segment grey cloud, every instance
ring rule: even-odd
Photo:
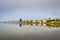
[[[55,9],[59,9],[60,8],[60,0],[0,0],[0,8],[7,10],[6,9],[16,9],[16,8],[42,8],[45,9],[45,8],[50,10],[50,9],[54,9],[55,10]],[[5,8],[7,8],[5,9]]]
[[[27,6],[55,6],[53,7],[58,6],[59,6],[60,2],[59,0],[0,0],[0,5],[5,6],[11,7],[14,6],[24,6],[22,7]]]
[[[9,10],[15,10],[21,8],[25,9],[25,8],[29,10],[31,9],[38,10],[36,9],[40,10],[38,9],[43,10],[44,10],[48,12],[49,12],[54,15],[55,14],[59,15],[57,14],[59,14],[60,6],[60,0],[0,0],[0,9],[1,7],[0,11],[1,9],[0,13],[2,11],[9,11],[7,10],[11,11]]]

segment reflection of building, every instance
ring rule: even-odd
[[[20,21],[13,21],[1,22],[0,23],[9,24],[20,24],[20,28],[22,25],[26,25],[35,26],[33,25],[38,26],[42,26],[46,27],[46,26],[51,28],[52,27],[60,27],[60,19],[56,18],[54,19],[48,18],[50,19],[38,20],[24,20],[20,19]]]
[[[40,20],[28,20],[30,21],[26,20],[23,20],[23,22],[20,18],[21,22],[20,20],[20,26],[25,25],[29,25],[33,26],[31,25],[42,26],[46,26],[51,28],[52,27],[60,27],[60,19],[54,18],[56,19],[54,19],[48,18],[50,19]]]
[[[24,22],[23,20],[21,24],[26,25],[39,25],[43,26],[44,25],[46,21],[44,20],[45,21],[41,20],[29,20],[31,21],[26,20],[26,22],[24,19]]]
[[[0,22],[0,23],[9,24],[19,24],[19,21],[9,21],[5,22]]]
[[[58,18],[55,19],[47,20],[46,23],[47,26],[52,27],[50,26],[55,27],[60,27],[60,19],[56,19]]]

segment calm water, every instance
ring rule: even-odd
[[[5,24],[0,24],[0,39],[2,39],[6,40],[4,39],[9,40],[10,39],[11,40],[15,39],[13,40],[17,39],[15,40],[19,39],[24,40],[39,40],[37,39],[43,40],[47,40],[51,39],[52,40],[56,39],[60,39],[59,36],[60,38],[60,28],[55,28],[51,29],[47,27],[37,26],[25,26],[27,25],[20,27],[18,26],[20,25],[13,25],[9,24],[11,25]]]

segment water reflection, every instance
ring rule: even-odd
[[[9,39],[14,40],[12,39],[18,40],[16,39],[27,40],[39,40],[37,39],[42,40],[46,40],[51,39],[52,40],[56,39],[60,39],[59,36],[60,38],[60,30],[59,32],[60,28],[54,29],[50,29],[45,27],[39,26],[26,26],[28,25],[20,27],[19,27],[18,23],[17,25],[12,25],[8,24],[10,25],[6,24],[0,24],[0,39],[5,39],[3,40],[7,39],[5,40]]]

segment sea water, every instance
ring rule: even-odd
[[[0,39],[4,40],[2,39],[6,40],[5,39],[7,40],[8,39],[14,40],[12,39],[19,39],[23,40],[21,39],[26,40],[31,40],[29,39],[34,40],[39,40],[37,39],[42,40],[47,40],[51,39],[52,40],[56,39],[60,39],[59,36],[60,38],[60,28],[51,29],[46,27],[40,26],[29,26],[25,25],[21,27],[17,24],[11,25],[13,24],[0,24]]]

